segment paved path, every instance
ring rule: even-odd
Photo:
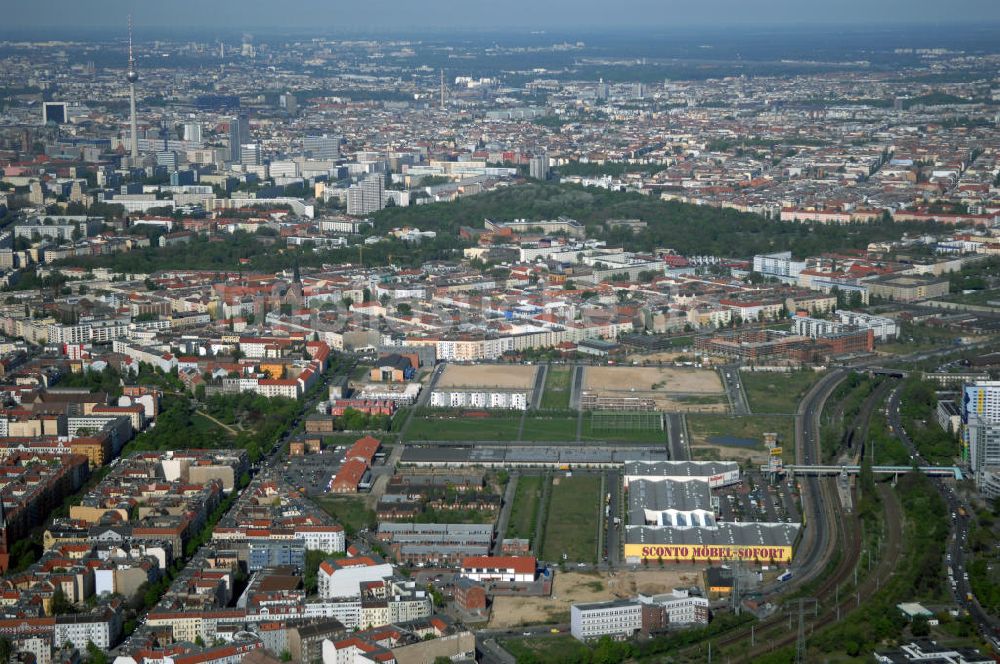
[[[571,382],[570,409],[579,409],[584,381],[585,366],[581,365],[574,365],[572,369]]]
[[[537,369],[532,394],[532,402],[530,407],[537,410],[540,406],[543,394],[549,366],[546,364],[540,364]]]
[[[519,474],[512,474],[507,484],[502,501],[502,507],[497,522],[496,536],[492,548],[492,555],[500,555],[500,548],[508,527],[517,485],[519,480]]]

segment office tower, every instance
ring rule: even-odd
[[[240,164],[247,166],[260,166],[263,162],[262,149],[260,143],[246,143],[240,146],[241,155]]]
[[[279,106],[285,110],[290,115],[296,115],[298,110],[297,101],[297,97],[290,92],[287,92],[279,97]]]
[[[306,155],[314,159],[321,160],[335,160],[340,158],[340,148],[341,136],[329,136],[325,134],[321,136],[306,136],[303,140],[303,150]]]
[[[42,120],[43,124],[53,123],[58,124],[65,124],[68,120],[67,104],[64,102],[44,102],[42,109]]]
[[[609,86],[603,81],[603,77],[599,81],[596,91],[596,96],[597,100],[606,100],[609,95]]]
[[[368,174],[357,183],[348,189],[347,214],[354,216],[365,216],[381,210],[384,206],[384,180],[381,173]]]
[[[241,115],[230,118],[229,127],[230,155],[230,161],[234,163],[241,163],[241,146],[249,142],[249,131],[248,120],[246,116]]]
[[[963,390],[962,411],[962,438],[967,450],[968,458],[977,483],[987,467],[1000,467],[1000,381],[978,381],[971,385],[966,385]]]
[[[183,131],[184,141],[200,143],[203,141],[202,135],[202,128],[200,123],[194,122],[189,123],[185,123]]]
[[[132,35],[132,19],[130,14],[129,19],[129,45],[128,68],[126,74],[126,79],[129,83],[130,103],[130,141],[131,139],[130,151],[131,161],[134,166],[138,161],[138,136],[136,110],[136,104],[135,85],[138,80],[138,75],[133,52]]]
[[[191,170],[185,170],[183,171],[175,171],[170,174],[170,186],[176,186],[193,185],[196,181],[196,173]]]
[[[177,152],[170,150],[157,151],[156,155],[157,165],[162,166],[168,169],[168,171],[173,171],[177,170],[179,160]]]
[[[548,179],[549,173],[549,163],[547,155],[543,153],[543,154],[533,156],[529,161],[529,173],[530,177],[541,180],[545,180]]]

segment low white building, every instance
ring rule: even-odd
[[[585,641],[606,636],[618,638],[630,638],[642,629],[643,604],[633,600],[618,600],[614,601],[588,604],[576,604],[571,606],[571,635],[579,640]]]
[[[360,585],[365,583],[382,581],[393,576],[393,566],[387,563],[378,563],[368,557],[357,557],[347,559],[327,560],[320,564],[318,572],[318,593],[322,599],[349,598],[361,596]]]
[[[436,390],[431,394],[430,405],[434,407],[526,410],[528,406],[528,392],[504,391],[445,390]]]

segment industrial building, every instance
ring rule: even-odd
[[[628,491],[629,523],[662,526],[687,527],[713,527],[716,522],[711,491],[707,481],[678,481],[670,480],[654,481],[642,479],[631,482]]]
[[[707,482],[710,489],[725,486],[740,482],[740,468],[738,463],[733,461],[656,461],[635,460],[624,462],[624,486],[628,489],[631,483],[637,480],[660,481],[669,480],[677,482],[698,481]]]

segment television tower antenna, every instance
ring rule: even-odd
[[[440,109],[445,111],[445,85],[444,72],[443,67],[440,71]]]
[[[126,74],[126,79],[129,84],[130,106],[130,155],[133,167],[138,161],[137,130],[135,83],[139,80],[133,51],[132,22],[132,17],[129,13],[128,22],[128,37],[129,41],[128,54],[128,66]]]

